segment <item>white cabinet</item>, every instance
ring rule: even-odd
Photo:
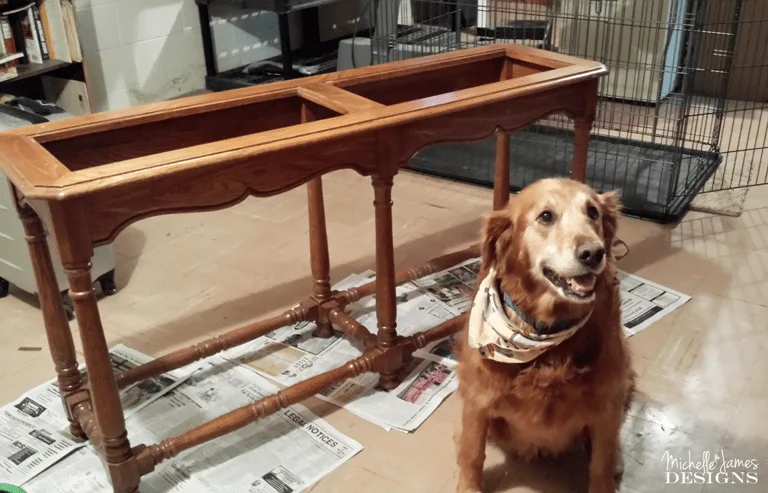
[[[28,293],[37,294],[37,288],[32,265],[28,251],[22,223],[17,214],[11,194],[11,188],[6,176],[0,172],[0,279],[0,297],[7,293],[7,288],[9,283]],[[106,245],[95,249],[92,261],[92,276],[101,282],[103,290],[108,294],[112,294],[114,290],[114,276],[115,257],[112,245]],[[58,257],[54,241],[49,234],[48,239],[55,271],[59,286],[59,290],[63,292],[68,289],[67,279]]]
[[[683,47],[684,24],[686,0],[562,0],[558,21],[560,27],[556,44],[561,52],[569,55],[591,59],[604,63],[609,70],[609,74],[601,80],[600,95],[609,98],[650,103],[659,102],[673,92],[676,84]]]

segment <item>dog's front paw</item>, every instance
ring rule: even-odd
[[[611,479],[611,480],[602,481],[598,483],[590,483],[589,488],[589,493],[617,493],[617,486],[615,481]]]
[[[457,485],[456,493],[483,493],[482,483],[475,481],[466,481],[462,477]]]
[[[619,453],[615,467],[614,474],[614,478],[618,480],[619,479],[623,477],[625,469],[624,466],[624,461],[623,454]]]

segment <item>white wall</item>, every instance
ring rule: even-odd
[[[141,103],[165,100],[204,88],[205,68],[198,14],[194,0],[76,0],[78,27],[84,58],[89,95],[93,112],[124,108]]]

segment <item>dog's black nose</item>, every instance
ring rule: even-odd
[[[593,269],[599,266],[606,252],[604,246],[599,243],[585,243],[576,248],[576,254],[579,260],[586,266]]]

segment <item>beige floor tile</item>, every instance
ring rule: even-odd
[[[668,457],[679,458],[684,456],[687,460],[689,451],[693,457],[700,456],[705,451],[714,451],[720,448],[718,442],[699,435],[691,435],[677,428],[667,426],[636,418],[630,418],[628,425],[630,432],[634,438],[634,443],[626,444],[624,450],[625,472],[622,479],[622,489],[650,492],[666,492],[670,493],[679,491],[680,486],[675,484],[667,484],[666,473],[675,468],[667,465]],[[684,491],[700,492],[702,486],[692,486]]]
[[[356,464],[392,481],[404,484],[415,491],[426,492],[444,483],[446,479],[445,472],[455,470],[453,434],[455,426],[441,426],[431,420],[413,434],[404,434],[397,432],[386,432],[381,429],[368,426],[356,426],[347,432],[368,448],[355,459]]]
[[[756,360],[755,364],[749,372],[750,376],[747,380],[746,389],[754,388],[757,392],[764,391],[768,386],[768,360],[765,356],[768,352],[768,343],[767,345],[764,339],[760,344],[761,355]]]
[[[768,229],[762,219],[753,214],[747,214],[740,218],[724,218],[686,219],[673,229],[661,229],[647,237],[620,265],[625,270],[677,289],[692,295],[702,293],[716,294],[756,304],[764,304],[768,296],[768,251],[763,237]]]
[[[733,398],[723,401],[720,394],[715,390],[698,381],[687,381],[649,371],[638,380],[638,391],[637,401],[631,412],[632,416],[660,426],[664,430],[674,430],[695,437],[717,442],[721,441],[730,425],[737,408]]]
[[[645,330],[633,336],[628,342],[629,347],[633,355],[637,358],[642,358],[648,362],[653,362],[658,358],[660,349],[664,348],[668,341],[673,335],[672,328],[679,317],[681,312],[687,309],[686,304],[683,307],[657,322]]]
[[[268,221],[272,223],[280,223],[293,221],[298,217],[303,217],[306,213],[306,191],[304,187],[299,187],[288,192],[270,197],[264,198],[249,198],[226,212],[231,213],[239,214]]]
[[[172,241],[198,227],[202,221],[205,221],[204,214],[174,214],[152,217],[141,221],[130,226],[120,233],[113,244],[116,252],[134,258],[149,252]]]
[[[375,473],[352,464],[349,464],[337,469],[327,476],[320,482],[310,487],[306,493],[345,493],[351,491],[367,491],[362,489],[362,487],[378,477]]]
[[[748,192],[747,197],[745,201],[744,208],[748,210],[758,208],[768,207],[768,185],[761,185],[759,186],[751,187]]]
[[[511,475],[516,475],[519,466],[512,462],[508,461],[504,454],[498,449],[489,445],[486,450],[486,457],[484,471],[484,484],[488,492],[503,491],[501,483]],[[431,488],[427,490],[431,493],[456,493],[458,478],[458,472],[455,463],[449,467],[441,469],[443,477],[450,474],[449,479],[441,484],[438,479],[433,486],[440,485],[435,489]]]
[[[768,394],[765,390],[765,385],[754,384],[752,380],[751,385],[747,386],[742,397],[738,403],[731,423],[725,433],[724,440],[724,445],[739,451],[746,452],[756,455],[763,460],[764,468],[763,473],[768,474],[768,464],[764,463],[768,457],[768,428],[765,423],[768,407]]]
[[[663,374],[681,381],[701,381],[714,388],[733,387],[737,392],[739,388],[738,380],[742,383],[760,355],[758,348],[750,337],[713,340],[713,335],[679,324],[673,325],[673,332],[653,365],[652,371],[657,374]]]
[[[638,377],[642,377],[652,363],[652,359],[636,354],[632,354],[632,366],[635,372]]]
[[[3,374],[0,378],[0,385],[3,391],[4,404],[16,399],[25,392],[51,379],[55,374],[53,365],[47,352],[43,353],[33,358],[26,358],[19,371],[11,371]],[[5,365],[5,361],[9,361],[9,365],[18,358],[13,358],[9,360],[4,359],[6,355],[0,352],[0,357]]]
[[[379,475],[375,475],[363,484],[361,486],[361,491],[373,493],[388,493],[396,491],[406,493],[418,493],[418,490],[415,490],[400,482]],[[339,493],[348,491],[346,485],[344,485],[344,489],[338,489]],[[424,467],[428,467],[427,463]]]

